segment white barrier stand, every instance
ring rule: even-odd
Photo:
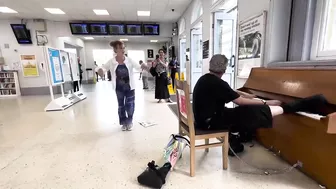
[[[49,103],[45,109],[45,111],[62,111],[68,108],[74,104],[67,98],[65,97],[60,97],[58,98],[57,98],[53,100]]]

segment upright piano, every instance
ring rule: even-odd
[[[274,117],[273,128],[269,129],[259,129],[257,132],[257,139],[261,144],[279,154],[279,156],[291,164],[302,162],[302,167],[298,167],[301,171],[315,180],[320,184],[331,189],[336,189],[336,98],[336,70],[330,69],[325,69],[321,70],[315,69],[281,69],[253,68],[248,79],[244,86],[238,90],[253,94],[262,99],[269,100],[267,99],[279,100],[285,103],[298,99],[318,94],[323,94],[327,99],[330,104],[323,110],[327,116],[306,113],[286,114]]]

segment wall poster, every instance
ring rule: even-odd
[[[265,30],[266,26],[266,10],[262,13],[245,21],[239,22],[239,33],[238,56],[238,63],[237,67],[238,73],[238,77],[248,77],[253,67],[258,67],[262,66],[264,54],[265,34],[266,34]]]
[[[153,49],[148,49],[147,52],[148,59],[149,58],[151,59],[154,58],[154,53]]]
[[[49,48],[47,49],[48,55],[48,59],[50,72],[51,82],[52,85],[56,85],[64,83],[64,80],[62,67],[60,51],[57,49]]]
[[[62,51],[61,49],[60,53],[62,62],[62,66],[63,74],[65,82],[72,81],[72,76],[70,64],[68,52]]]
[[[74,81],[79,81],[80,79],[79,66],[77,60],[77,54],[69,52],[68,51],[69,57],[69,61],[71,69],[72,75],[73,82]]]
[[[38,66],[37,62],[36,57],[35,55],[21,55],[20,58],[21,65],[24,78],[25,77],[35,77],[39,76]]]
[[[205,59],[209,58],[209,40],[205,41],[203,43],[203,54],[202,52],[203,56],[203,59]]]

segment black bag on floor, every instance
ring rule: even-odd
[[[171,164],[170,163],[166,163],[161,167],[157,167],[159,166],[155,165],[155,161],[153,161],[148,163],[148,167],[147,168],[144,172],[139,175],[137,179],[139,183],[143,185],[151,188],[160,189],[165,183],[165,179],[171,168]]]

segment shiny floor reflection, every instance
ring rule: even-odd
[[[137,83],[136,99],[135,126],[133,132],[122,132],[118,126],[117,105],[116,97],[109,82],[100,82],[95,85],[84,86],[84,90],[89,98],[62,112],[43,112],[44,107],[48,104],[50,97],[46,96],[23,97],[16,99],[0,99],[0,189],[38,189],[42,188],[63,189],[112,189],[124,189],[143,188],[137,184],[136,178],[146,167],[148,161],[162,159],[163,148],[167,142],[170,134],[177,132],[177,119],[165,103],[158,104],[154,98],[153,91],[145,92],[141,89],[141,83]],[[221,149],[212,149],[206,156],[202,150],[196,152],[197,163],[196,176],[192,178],[188,176],[189,166],[189,152],[186,148],[183,157],[178,163],[175,171],[168,176],[165,188],[170,189],[186,188],[203,189],[258,189],[280,189],[289,188],[310,189],[319,188],[318,184],[296,170],[282,175],[272,176],[264,176],[242,173],[255,171],[239,161],[235,158],[230,158],[230,169],[224,172],[221,168]],[[284,168],[289,166],[261,147],[256,146],[252,148],[247,147],[247,152],[242,155],[244,159],[260,167]],[[138,121],[156,121],[156,126],[145,128],[136,123]]]

